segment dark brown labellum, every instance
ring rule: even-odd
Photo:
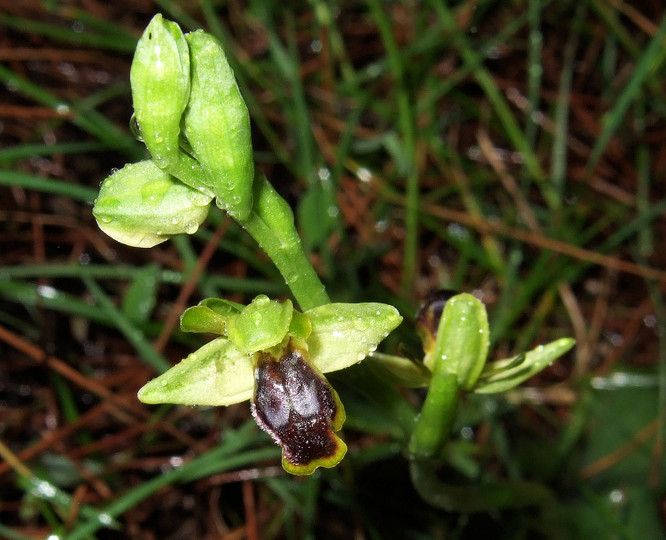
[[[309,364],[298,349],[288,348],[286,353],[278,360],[267,354],[260,354],[255,371],[255,391],[251,410],[257,422],[283,449],[283,465],[287,471],[297,474],[310,474],[319,466],[333,466],[339,462],[347,447],[334,433],[344,421],[344,411],[337,395],[326,379]]]

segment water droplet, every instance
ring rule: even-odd
[[[173,456],[169,459],[169,463],[172,467],[177,468],[183,465],[183,458],[178,456]]]
[[[140,115],[143,109],[137,109],[137,111],[131,116],[130,121],[130,130],[133,135],[138,141],[143,142],[143,138],[140,126],[136,117],[137,114]]]
[[[360,317],[354,322],[354,327],[358,330],[362,332],[367,330],[369,328],[369,324],[368,323],[364,318]]]
[[[100,513],[99,515],[98,513],[98,518],[99,522],[105,525],[111,525],[113,521],[113,519],[111,515],[107,513]]]
[[[286,283],[288,284],[292,284],[298,281],[299,277],[297,273],[291,273],[286,275]]]
[[[372,173],[368,169],[364,167],[361,167],[357,169],[356,174],[359,179],[363,182],[369,182],[372,178]]]
[[[625,495],[622,489],[615,489],[610,492],[609,497],[611,503],[616,504],[621,504],[625,499]]]
[[[56,493],[56,488],[50,483],[46,481],[42,480],[36,482],[32,491],[37,496],[41,498],[51,498],[55,497]]]
[[[267,295],[261,294],[260,293],[253,301],[253,303],[255,303],[259,306],[265,306],[269,305],[270,301],[269,297]]]
[[[165,388],[168,384],[169,383],[165,380],[162,380],[160,383],[163,388]]]

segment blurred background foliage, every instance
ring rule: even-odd
[[[666,511],[664,459],[666,280],[666,146],[666,19],[662,2],[516,0],[408,1],[198,1],[0,0],[0,455],[0,538],[230,539],[235,538],[473,538],[490,533],[497,538],[664,538]],[[576,349],[521,387],[503,396],[465,397],[453,437],[435,468],[439,481],[482,493],[485,485],[526,480],[546,490],[547,501],[477,512],[442,510],[436,498],[422,500],[411,486],[404,451],[406,433],[423,397],[422,391],[398,388],[405,410],[390,410],[374,395],[364,366],[332,379],[349,413],[344,435],[351,449],[340,467],[305,478],[288,477],[279,466],[279,451],[251,420],[247,404],[226,408],[146,407],[136,401],[136,389],[202,343],[177,329],[179,313],[206,296],[220,296],[244,303],[260,292],[284,298],[289,292],[276,270],[247,236],[217,211],[194,237],[181,237],[148,251],[117,245],[97,229],[90,208],[100,182],[115,168],[144,156],[130,129],[129,67],[137,38],[156,11],[189,29],[206,28],[224,43],[251,113],[257,163],[293,207],[308,251],[335,301],[382,301],[397,305],[406,320],[382,347],[383,351],[421,357],[412,319],[422,297],[438,287],[475,293],[489,308],[494,359],[566,335],[577,338]]]

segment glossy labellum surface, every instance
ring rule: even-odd
[[[344,421],[345,414],[336,392],[322,375],[305,360],[306,353],[296,348],[289,346],[278,360],[269,354],[260,354],[255,370],[255,390],[252,405],[252,412],[259,426],[268,433],[282,447],[283,453],[282,463],[285,470],[293,474],[310,474],[320,466],[329,467],[336,466],[346,453],[346,444],[333,432],[340,429]]]

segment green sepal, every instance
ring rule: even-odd
[[[151,159],[134,164],[129,164],[114,173],[103,182],[93,208],[93,214],[100,228],[107,234],[121,243],[136,247],[151,247],[165,241],[173,236],[184,233],[193,234],[207,217],[211,198],[205,194],[191,188],[160,169]]]
[[[253,203],[253,190],[254,168],[249,114],[221,44],[211,35],[200,30],[187,34],[186,39],[190,49],[191,69],[191,82],[190,99],[184,114],[185,135],[197,160],[202,166],[210,187],[216,195],[216,204],[238,220],[244,220],[249,216]]]
[[[188,405],[215,406],[225,406],[244,401],[252,397],[254,382],[253,376],[254,362],[253,356],[240,352],[231,342],[224,338],[217,338],[205,345],[160,376],[150,381],[139,390],[138,399],[146,404],[170,403]]]
[[[313,364],[323,373],[343,369],[361,361],[393,330],[400,324],[402,318],[394,306],[378,303],[331,303],[306,311],[312,325],[312,331],[307,341]]]
[[[159,168],[167,170],[175,165],[179,158],[179,141],[181,117],[188,102],[190,91],[190,58],[187,42],[179,26],[157,14],[149,23],[137,45],[130,72],[130,77],[135,115],[142,139]]]
[[[259,295],[237,315],[229,317],[227,321],[227,337],[239,350],[248,353],[252,353],[270,348],[282,342],[289,331],[293,313],[293,305],[289,299],[284,302],[270,300],[266,295]]]
[[[575,340],[571,338],[561,338],[545,345],[541,345],[532,350],[514,357],[493,362],[487,363],[473,389],[475,393],[489,394],[503,392],[515,387],[539,372],[568,351],[575,345]]]
[[[445,304],[436,334],[435,345],[432,355],[426,356],[424,362],[433,374],[444,372],[456,374],[460,388],[466,391],[472,390],[486,362],[489,345],[489,333],[486,309],[483,303],[470,294],[463,293],[450,298]]]
[[[366,361],[368,365],[377,375],[381,377],[389,383],[412,388],[425,387],[429,385],[432,375],[429,369],[420,360],[416,361],[411,359],[393,355],[375,352],[369,355]]]

